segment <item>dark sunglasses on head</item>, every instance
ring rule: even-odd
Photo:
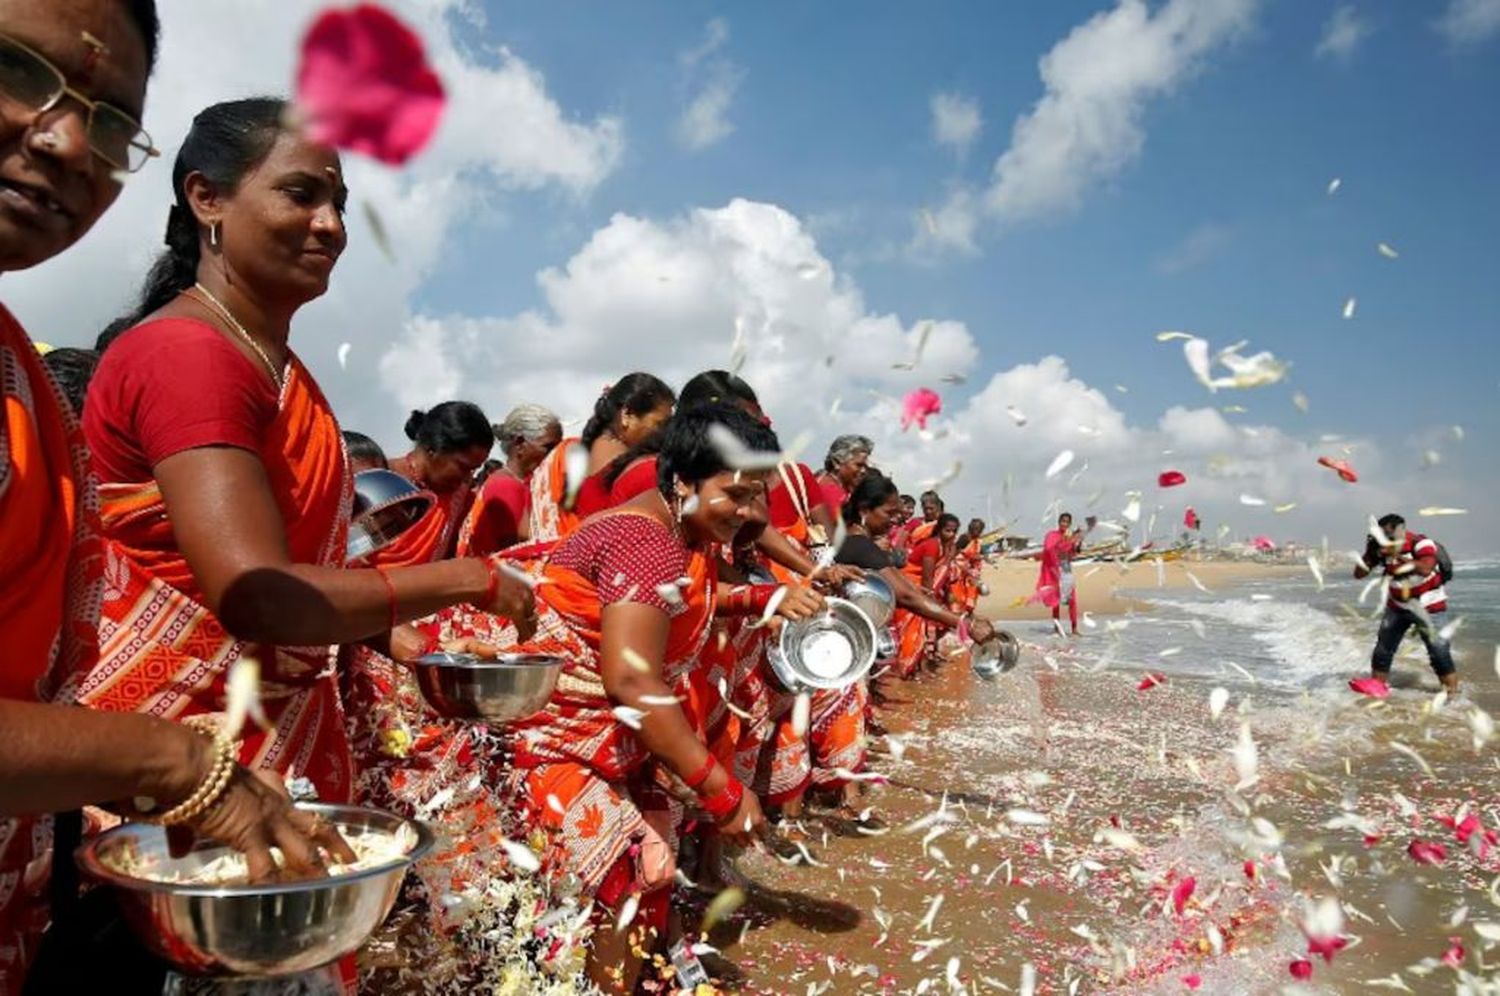
[[[135,118],[106,102],[95,101],[70,86],[64,74],[44,56],[13,38],[0,34],[0,95],[17,102],[39,114],[52,110],[66,97],[71,97],[87,109],[87,136],[91,151],[117,170],[135,173],[160,152],[153,145],[149,135]]]

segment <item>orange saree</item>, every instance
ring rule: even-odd
[[[96,653],[97,616],[102,587],[102,551],[98,534],[97,498],[78,421],[43,366],[29,337],[4,307],[0,306],[0,495],[0,628],[7,646],[0,669],[0,696],[27,701],[67,701],[74,681],[91,667]],[[45,897],[51,850],[51,818],[0,819],[0,994],[18,993],[36,941],[48,919]]]
[[[549,841],[543,862],[557,875],[572,873],[592,895],[621,859],[647,837],[663,838],[674,851],[675,813],[659,820],[652,815],[671,808],[655,785],[655,764],[636,732],[616,715],[602,681],[599,658],[603,608],[597,586],[575,570],[551,562],[561,544],[531,544],[508,552],[505,557],[536,580],[537,631],[531,640],[518,645],[513,628],[505,621],[461,605],[438,614],[428,631],[440,641],[475,638],[509,649],[562,656],[567,661],[549,704],[536,716],[508,725],[503,736],[515,769],[511,777],[526,805],[529,826],[541,829]],[[691,551],[680,592],[682,606],[672,617],[662,668],[662,679],[681,694],[710,632],[716,582],[713,558],[700,551]],[[590,518],[571,538],[583,539],[589,529],[612,529],[611,520],[627,517],[647,518],[633,511],[612,511]],[[633,585],[636,579],[627,575],[619,583]]]
[[[100,660],[81,686],[79,700],[99,709],[143,712],[172,719],[224,709],[227,670],[239,658],[253,654],[261,664],[261,695],[272,729],[246,729],[240,755],[242,763],[312,780],[323,800],[347,802],[351,791],[352,765],[328,646],[276,647],[249,644],[232,637],[204,604],[189,565],[177,549],[163,499],[154,481],[105,483],[101,488],[106,546],[106,592],[99,627]],[[285,523],[287,547],[292,561],[334,567],[343,565],[353,483],[339,427],[328,403],[301,361],[292,356],[274,419],[258,451]]]
[[[775,718],[769,740],[773,745],[767,801],[781,805],[801,795],[810,783],[821,788],[835,788],[845,781],[838,771],[857,771],[865,759],[865,733],[869,700],[868,685],[863,679],[843,689],[815,689],[810,694],[809,725],[804,737],[798,736],[792,727],[794,697],[774,687],[771,711]],[[807,498],[798,486],[795,475],[782,474],[782,483],[789,491],[798,514],[797,521],[780,531],[805,551],[810,541],[822,532],[811,523]],[[771,570],[783,584],[801,583],[800,577],[786,568],[771,562]]]
[[[568,452],[574,447],[583,445],[577,437],[570,437],[562,440],[548,455],[531,477],[531,498],[528,516],[530,541],[545,542],[563,538],[571,534],[580,524],[581,518],[571,509],[566,507],[567,477],[566,468]]]

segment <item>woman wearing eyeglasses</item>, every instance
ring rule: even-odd
[[[109,344],[92,383],[84,427],[100,482],[104,529],[112,577],[103,605],[99,662],[80,686],[80,699],[97,709],[182,717],[222,711],[229,669],[245,656],[258,660],[269,729],[248,729],[238,749],[243,764],[310,780],[322,798],[340,802],[350,797],[354,772],[334,675],[327,666],[329,645],[381,640],[399,623],[460,602],[473,602],[523,622],[531,612],[530,590],[480,559],[449,560],[400,568],[343,569],[352,482],[337,421],[317,385],[289,345],[290,326],[299,308],[323,294],[347,239],[342,216],[346,193],[337,153],[285,128],[286,103],[261,97],[212,105],[197,116],[174,165],[166,250],[148,277],[136,324]]]
[[[156,821],[177,824],[245,850],[257,878],[271,872],[270,844],[282,847],[290,871],[311,872],[320,864],[313,840],[339,855],[351,856],[337,834],[314,831],[309,817],[291,810],[285,790],[235,764],[229,745],[180,724],[144,715],[108,715],[65,705],[97,656],[97,623],[106,559],[100,543],[95,491],[79,427],[15,319],[0,306],[0,566],[0,631],[7,641],[0,663],[0,994],[18,993],[49,915],[46,900],[52,821],[46,814],[120,800],[130,809],[154,799]],[[151,0],[0,0],[0,272],[28,269],[65,250],[87,232],[118,195],[123,174],[136,170],[156,153],[138,122],[156,49],[157,17]]]

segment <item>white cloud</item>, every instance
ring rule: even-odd
[[[744,76],[743,72],[729,60],[716,56],[728,42],[729,28],[724,18],[714,18],[706,27],[704,40],[696,46],[679,53],[679,61],[689,82],[697,87],[678,117],[674,130],[677,141],[686,149],[695,152],[711,147],[731,135],[736,130],[728,116],[732,103]]]
[[[1450,0],[1436,25],[1437,29],[1456,45],[1476,44],[1485,41],[1500,32],[1500,0]]]
[[[1352,5],[1346,4],[1335,9],[1326,24],[1314,54],[1320,57],[1328,57],[1343,61],[1348,61],[1372,30],[1367,21],[1363,19]]]
[[[1116,174],[1138,157],[1146,139],[1142,119],[1151,99],[1167,93],[1201,67],[1207,55],[1247,28],[1259,0],[1169,0],[1153,12],[1143,0],[1119,0],[1119,4],[1076,27],[1041,59],[1039,69],[1046,92],[1029,111],[1015,122],[1010,146],[995,163],[989,185],[979,194],[957,190],[932,214],[979,211],[984,216],[1005,224],[1074,209],[1090,186]],[[978,218],[966,225],[949,225],[934,234],[919,224],[916,246],[944,248],[949,232],[961,236],[977,227]]]
[[[729,41],[729,29],[727,21],[723,18],[714,18],[709,21],[705,28],[704,38],[698,45],[682,51],[679,55],[679,62],[686,68],[690,69],[722,49]]]
[[[510,191],[555,190],[571,198],[586,195],[614,171],[624,150],[623,126],[614,116],[579,119],[560,108],[537,70],[511,51],[477,51],[460,32],[471,27],[469,0],[413,0],[392,5],[421,32],[451,99],[434,144],[400,173],[352,155],[344,161],[351,191],[350,246],[340,261],[329,293],[299,314],[293,332],[292,347],[310,363],[346,424],[378,427],[400,421],[388,395],[370,390],[385,347],[403,333],[409,313],[408,301],[439,264],[450,233],[477,213],[492,211]],[[147,100],[146,124],[167,156],[131,179],[115,206],[77,247],[43,266],[5,279],[4,300],[41,339],[90,345],[99,329],[129,305],[160,245],[170,201],[170,162],[195,113],[214,100],[257,94],[286,94],[290,88],[297,44],[309,19],[325,5],[321,0],[164,0],[162,57]],[[377,211],[398,260],[393,266],[375,246],[363,209],[368,205]],[[334,361],[335,351],[343,340],[353,344],[347,373]]]
[[[603,385],[634,369],[651,370],[677,385],[701,369],[728,365],[737,328],[747,351],[742,373],[757,389],[787,445],[807,431],[813,440],[804,458],[815,463],[834,434],[856,430],[874,438],[876,463],[912,490],[961,460],[963,472],[945,488],[957,513],[1013,518],[1019,531],[1035,533],[1038,518],[1052,499],[1065,499],[1076,511],[1118,517],[1127,489],[1145,490],[1147,506],[1163,502],[1158,538],[1173,533],[1184,503],[1194,504],[1212,528],[1225,521],[1239,534],[1261,532],[1316,541],[1326,532],[1345,545],[1354,544],[1367,511],[1424,504],[1432,492],[1418,482],[1419,448],[1357,437],[1324,445],[1266,426],[1235,424],[1211,406],[1174,347],[1142,335],[1135,351],[1159,351],[1162,363],[1181,369],[1181,389],[1155,422],[1133,423],[1101,389],[1081,381],[1057,355],[1025,360],[961,389],[943,378],[985,370],[975,337],[962,322],[875,312],[850,276],[836,272],[800,219],[773,204],[737,200],[662,220],[617,213],[568,259],[537,274],[543,306],[504,317],[422,316],[382,364],[383,383],[412,407],[460,395],[497,410],[523,400],[544,400],[570,418],[582,419]],[[927,435],[899,431],[899,397],[919,385],[939,390],[947,404]],[[1318,454],[1343,455],[1345,445],[1364,478],[1356,491],[1316,464]],[[1238,504],[1242,491],[1299,506],[1286,516]],[[1189,475],[1189,486],[1156,496],[1155,475],[1171,466]],[[1048,482],[1043,471],[1062,448],[1079,455],[1069,471]],[[1252,405],[1286,398],[1280,387],[1232,395]],[[915,372],[892,368],[911,359],[925,326],[928,342]],[[1012,405],[1028,416],[1022,427],[1006,412]],[[429,365],[416,377],[411,364]]]
[[[981,131],[982,121],[978,99],[957,93],[936,93],[930,100],[933,140],[949,148],[960,157],[966,153]]]
[[[1165,275],[1175,275],[1198,266],[1213,258],[1227,246],[1233,237],[1233,231],[1229,226],[1209,221],[1193,229],[1183,240],[1160,255],[1153,262],[1153,268]]]

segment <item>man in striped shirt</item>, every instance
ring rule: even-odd
[[[1388,596],[1372,657],[1372,676],[1387,682],[1395,654],[1408,630],[1415,627],[1427,650],[1431,667],[1450,694],[1458,692],[1458,679],[1448,640],[1441,635],[1432,617],[1446,609],[1446,598],[1436,542],[1427,537],[1407,531],[1403,517],[1393,513],[1382,517],[1377,523],[1379,535],[1373,529],[1364,556],[1353,571],[1356,579],[1365,577],[1381,565],[1388,578]]]

